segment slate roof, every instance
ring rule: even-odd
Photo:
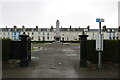
[[[62,31],[79,31],[88,30],[87,28],[59,28],[61,32]],[[38,28],[39,31],[55,31],[57,29],[55,28]],[[0,28],[2,31],[10,31],[11,32],[16,30],[13,28]],[[104,32],[109,32],[111,30],[115,32],[119,31],[118,30],[118,28],[106,28],[106,31]],[[35,28],[25,28],[25,31],[37,31],[37,29]],[[90,32],[98,32],[98,29],[89,29],[89,33]],[[22,32],[24,30],[21,28],[17,28],[17,29],[18,32]]]

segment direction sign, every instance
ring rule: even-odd
[[[104,22],[104,19],[101,19],[101,22]]]
[[[96,18],[96,22],[104,22],[104,19],[98,18]]]
[[[96,22],[100,22],[100,18],[96,18]]]

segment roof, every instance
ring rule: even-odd
[[[62,31],[84,31],[82,30],[87,31],[94,32],[98,32],[98,29],[89,29],[88,31],[88,28],[59,28],[61,32]],[[25,31],[55,31],[57,29],[55,28],[37,28],[39,29],[35,28],[25,28]],[[0,28],[2,31],[7,31],[14,32],[16,30],[13,28]],[[118,28],[106,28],[106,31],[104,32],[109,32],[110,30],[116,32],[118,31]],[[17,28],[16,31],[21,32],[24,30],[21,28]]]

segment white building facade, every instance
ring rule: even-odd
[[[17,40],[21,39],[19,37],[20,34],[24,34],[22,33],[25,32],[30,37],[32,41],[55,41],[56,29],[57,28],[25,28],[24,30],[21,28],[16,28],[16,30],[13,28],[0,28],[2,30],[1,34],[2,36],[0,37],[5,38],[9,38],[13,40]],[[96,29],[80,28],[59,28],[60,30],[60,40],[63,41],[78,41],[79,39],[78,35],[82,34],[83,31],[85,31],[85,34],[89,35],[87,39],[90,40],[95,40],[97,35],[98,35],[98,30]],[[102,31],[103,37],[105,39],[120,39],[120,33],[117,28],[107,28],[106,31]]]

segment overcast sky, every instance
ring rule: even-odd
[[[104,18],[106,22],[102,23],[102,26],[105,25],[110,28],[117,28],[118,26],[118,1],[120,0],[4,0],[0,2],[0,27],[6,27],[4,26],[13,27],[13,25],[16,25],[17,27],[21,27],[23,25],[25,25],[25,27],[34,27],[38,24],[39,28],[49,28],[53,25],[54,28],[57,20],[61,21],[60,22],[60,27],[62,26],[63,28],[66,27],[68,28],[71,24],[71,26],[76,28],[80,26],[82,28],[87,26],[90,25],[90,28],[98,28],[98,23],[96,22],[96,18]]]

